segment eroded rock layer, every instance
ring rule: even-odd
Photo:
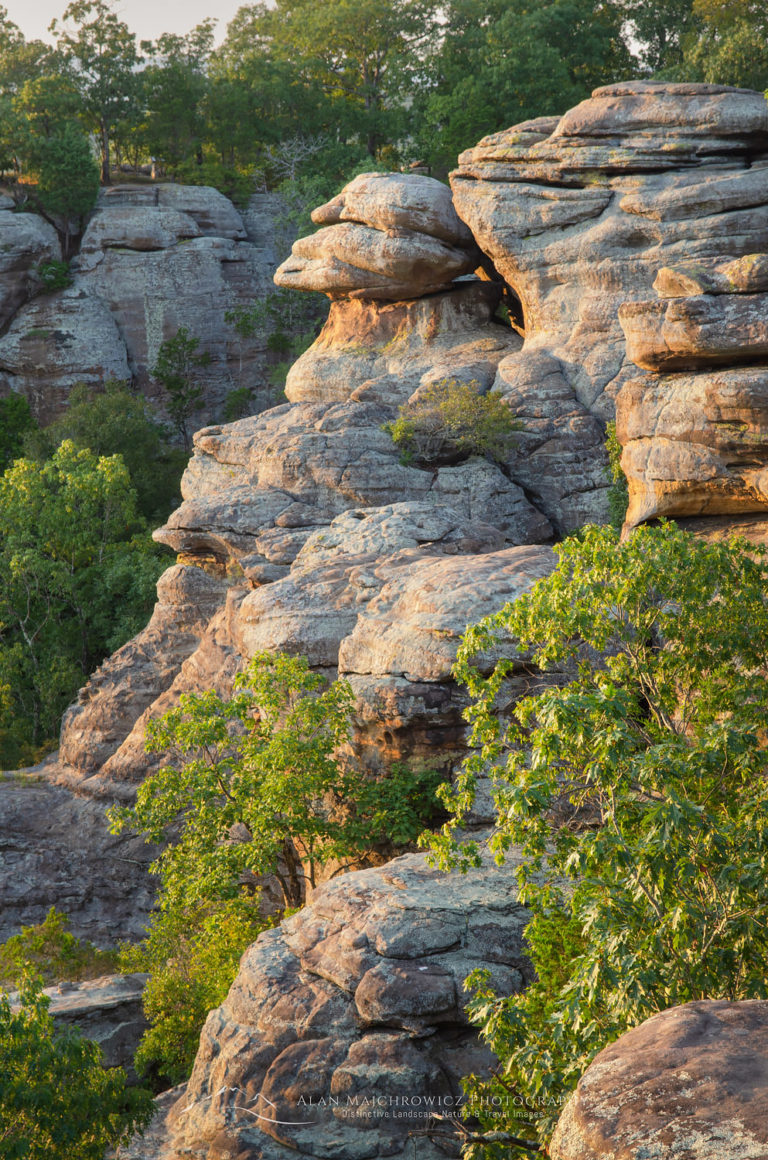
[[[491,861],[466,875],[449,875],[427,867],[423,857],[409,854],[379,869],[351,873],[319,889],[310,905],[276,929],[263,934],[243,958],[239,975],[223,1005],[208,1016],[191,1081],[172,1113],[173,1135],[161,1154],[169,1160],[191,1157],[219,1160],[234,1156],[283,1160],[300,1155],[319,1160],[367,1160],[408,1154],[409,1134],[423,1128],[433,1111],[450,1115],[461,1102],[460,1077],[488,1066],[490,1058],[467,1023],[464,979],[476,966],[485,966],[505,993],[517,992],[531,976],[521,937],[527,914],[515,899],[514,858],[502,869]],[[437,1160],[446,1154],[426,1136],[418,1140],[418,1160]]]
[[[457,211],[524,305],[525,347],[500,362],[496,385],[526,425],[512,477],[528,489],[529,497],[564,531],[587,518],[605,519],[604,479],[599,478],[601,421],[612,418],[615,396],[635,375],[641,349],[653,366],[686,367],[733,360],[733,351],[747,341],[754,358],[761,355],[765,339],[759,292],[762,265],[720,276],[735,277],[747,294],[728,305],[706,299],[645,306],[660,267],[682,262],[697,268],[713,260],[717,268],[765,250],[768,233],[768,107],[761,94],[711,85],[634,82],[601,88],[561,119],[539,119],[492,135],[462,155],[451,182]],[[630,338],[628,351],[619,318],[619,307]]]

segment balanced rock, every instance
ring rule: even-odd
[[[642,1160],[652,1157],[673,1157],[677,1160],[765,1160],[768,1155],[768,1001],[731,1002],[718,1000],[694,1002],[664,1011],[624,1035],[599,1053],[585,1072],[559,1120],[550,1148],[551,1160]]]
[[[325,227],[295,242],[291,256],[280,266],[274,278],[278,285],[290,288],[326,292],[329,297],[397,301],[420,297],[448,288],[456,278],[474,271],[479,256],[470,233],[457,217],[447,188],[432,178],[416,175],[372,173],[359,176],[329,203],[314,211],[313,219]]]
[[[422,855],[407,855],[381,868],[351,873],[319,888],[307,908],[260,937],[242,959],[240,972],[223,1005],[208,1016],[191,1081],[170,1116],[173,1136],[161,1156],[222,1160],[226,1156],[257,1156],[264,1160],[288,1160],[299,1152],[306,1157],[369,1160],[403,1154],[411,1131],[423,1129],[432,1112],[449,1114],[461,1104],[460,1077],[488,1069],[491,1059],[467,1021],[464,979],[474,968],[485,967],[505,994],[519,990],[532,975],[521,938],[527,915],[516,899],[514,856],[500,869],[490,860],[463,876],[428,868]],[[418,1141],[419,1160],[437,1160],[445,1154],[425,1136]]]

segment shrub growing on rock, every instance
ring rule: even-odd
[[[0,993],[0,1155],[9,1160],[101,1160],[107,1147],[122,1143],[150,1120],[154,1106],[149,1091],[127,1088],[123,1069],[103,1069],[99,1047],[76,1031],[58,1029],[47,1010],[49,1002],[37,983],[27,979],[22,985],[20,1010],[12,1010],[8,998]]]
[[[611,528],[590,527],[558,547],[559,567],[524,597],[466,632],[455,671],[471,692],[474,753],[446,800],[456,817],[434,843],[446,865],[474,859],[476,850],[456,843],[453,828],[472,802],[478,773],[491,772],[499,821],[491,843],[500,860],[513,842],[522,848],[521,897],[534,913],[526,935],[539,980],[523,996],[499,997],[481,976],[473,980],[472,1016],[500,1061],[497,1079],[469,1083],[470,1106],[486,1129],[503,1135],[473,1144],[469,1154],[508,1158],[511,1135],[548,1138],[562,1102],[596,1053],[623,1032],[666,1007],[702,998],[746,999],[767,996],[765,965],[768,949],[768,794],[766,741],[768,628],[768,556],[744,541],[706,544],[669,525],[637,529],[623,544]],[[513,660],[503,658],[488,677],[472,661],[503,635],[512,637],[542,670],[571,667],[568,683],[525,697],[505,717],[497,709]],[[489,1094],[510,1110],[506,1118],[487,1116]],[[527,1126],[519,1117],[520,1106],[532,1109]]]
[[[16,986],[26,970],[32,970],[40,976],[44,984],[92,978],[114,972],[117,961],[116,951],[101,950],[90,942],[76,937],[68,929],[69,923],[66,915],[52,907],[42,923],[22,927],[20,933],[13,935],[0,945],[0,986]]]
[[[425,466],[459,462],[473,455],[481,455],[498,462],[505,462],[514,444],[514,432],[521,427],[502,397],[496,393],[480,394],[478,382],[467,383],[457,380],[447,379],[422,391],[417,398],[400,407],[398,419],[384,427],[403,454],[403,461]]]
[[[399,766],[378,781],[338,756],[348,739],[352,692],[344,681],[327,682],[302,658],[258,653],[237,680],[235,694],[227,701],[212,691],[182,696],[180,706],[148,726],[148,748],[167,755],[171,761],[140,785],[135,806],[110,809],[113,832],[129,826],[145,833],[149,840],[169,843],[151,867],[162,879],[160,909],[151,922],[148,939],[129,961],[151,971],[146,1012],[155,1025],[141,1047],[139,1064],[155,1062],[174,1081],[188,1072],[205,1013],[224,998],[244,949],[268,923],[259,908],[259,885],[264,875],[278,882],[285,908],[299,907],[323,868],[332,862],[334,874],[369,863],[377,848],[413,842],[435,810],[436,773],[413,773]]]

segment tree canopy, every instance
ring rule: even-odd
[[[520,895],[533,914],[525,934],[538,979],[521,996],[498,996],[483,975],[473,979],[472,1016],[501,1062],[496,1079],[470,1082],[470,1107],[488,1128],[525,1134],[511,1104],[544,1110],[526,1126],[546,1142],[563,1102],[596,1052],[627,1029],[664,1008],[701,998],[748,999],[768,996],[764,967],[768,944],[768,786],[764,726],[768,705],[765,666],[768,644],[768,554],[746,542],[706,543],[670,525],[638,529],[623,543],[611,528],[590,527],[557,547],[559,567],[524,597],[466,632],[455,671],[470,691],[474,751],[457,786],[444,795],[455,819],[433,843],[445,864],[468,864],[478,852],[453,836],[475,795],[477,776],[490,776],[498,815],[491,847],[501,861],[512,844],[521,849]],[[504,710],[507,677],[522,655],[551,682]],[[488,674],[481,658],[511,638],[514,646]],[[487,1116],[489,1094],[510,1110],[507,1125]],[[490,1142],[474,1151],[500,1160],[511,1152]]]

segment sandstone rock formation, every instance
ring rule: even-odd
[[[36,270],[40,264],[60,257],[60,248],[56,232],[53,227],[36,214],[15,211],[12,199],[0,195],[0,233],[2,237],[0,248],[0,329],[4,328],[13,317],[17,309],[43,286]]]
[[[52,906],[69,916],[72,933],[103,948],[113,946],[121,939],[132,941],[141,939],[155,890],[146,869],[156,852],[140,838],[126,833],[116,837],[108,835],[103,803],[77,796],[45,780],[47,771],[42,767],[36,775],[12,775],[0,781],[0,942],[17,933],[22,926],[41,923]]]
[[[500,988],[513,993],[531,977],[521,938],[527,914],[516,900],[513,859],[502,869],[489,860],[482,869],[451,877],[427,867],[422,856],[409,854],[379,869],[351,873],[319,889],[310,905],[276,929],[263,934],[243,958],[240,973],[223,1005],[208,1017],[191,1081],[171,1114],[172,1136],[161,1154],[167,1160],[189,1157],[223,1160],[227,1155],[282,1160],[295,1156],[363,1160],[408,1154],[415,1141],[418,1160],[436,1160],[446,1154],[425,1136],[409,1143],[409,1133],[424,1129],[432,1111],[450,1115],[461,1102],[460,1077],[488,1065],[488,1052],[479,1045],[466,1019],[464,979],[475,966],[486,965]]]
[[[594,421],[612,418],[613,401],[624,384],[636,378],[634,345],[627,351],[619,319],[636,319],[639,344],[649,311],[634,304],[647,301],[660,267],[680,262],[696,266],[713,258],[722,264],[765,249],[768,208],[764,166],[768,160],[768,107],[761,94],[711,85],[632,82],[602,88],[564,116],[527,122],[491,136],[463,155],[451,179],[456,207],[482,248],[523,302],[525,347],[501,362],[496,383],[526,427],[511,472],[533,501],[559,527],[605,516],[600,425]],[[748,318],[749,303],[733,304],[732,316],[739,324],[731,330],[724,317],[712,327],[700,311],[691,317],[686,306],[669,306],[691,343],[756,341],[752,359],[763,350]],[[647,505],[635,509],[634,520],[653,514]],[[630,415],[637,399],[634,393],[622,412]],[[628,460],[627,474],[640,470]],[[723,303],[712,308],[720,318]],[[671,480],[681,462],[670,468]]]
[[[764,1160],[768,1155],[768,1001],[731,1002],[719,1000],[694,1002],[662,1012],[626,1034],[600,1052],[583,1075],[558,1124],[550,1149],[551,1160],[638,1160],[642,1158],[674,1156],[676,1160]]]
[[[103,190],[72,265],[73,288],[27,300],[41,288],[32,271],[40,261],[61,257],[54,229],[33,215],[1,213],[0,224],[8,254],[2,261],[9,282],[0,324],[14,318],[9,332],[0,338],[0,392],[17,391],[27,395],[36,418],[46,424],[63,411],[71,384],[81,381],[96,386],[111,378],[128,380],[163,412],[163,390],[150,378],[161,343],[184,324],[213,358],[204,378],[205,412],[214,414],[232,388],[246,384],[253,389],[255,410],[273,401],[265,377],[265,339],[240,339],[224,318],[226,310],[250,305],[270,288],[274,257],[268,246],[251,243],[241,216],[228,199],[213,188],[155,185],[138,187],[120,186]]]
[[[697,519],[726,516],[754,538],[764,537],[768,498],[768,330],[766,326],[768,254],[760,252],[732,258],[720,256],[660,268],[654,284],[660,299],[626,304],[618,312],[627,337],[627,352],[637,366],[653,373],[629,380],[617,398],[617,435],[623,446],[622,466],[629,483],[628,527],[661,515]],[[763,513],[763,527],[754,528],[754,513]]]
[[[79,982],[67,982],[44,988],[44,993],[50,998],[49,1013],[60,1028],[78,1028],[84,1037],[97,1043],[101,1050],[104,1068],[122,1067],[128,1070],[129,1078],[135,1082],[136,1076],[133,1070],[133,1059],[140,1039],[147,1025],[142,1008],[142,995],[148,975],[134,973],[127,975],[110,975]],[[18,1002],[18,994],[14,992],[8,996],[12,1006]]]
[[[458,219],[446,187],[430,177],[407,174],[367,173],[352,180],[335,199],[312,212],[315,223],[326,227],[294,244],[292,254],[278,269],[275,278],[278,285],[301,290],[319,290],[334,298],[400,301],[447,289],[455,278],[472,272],[480,257],[470,232]]]

